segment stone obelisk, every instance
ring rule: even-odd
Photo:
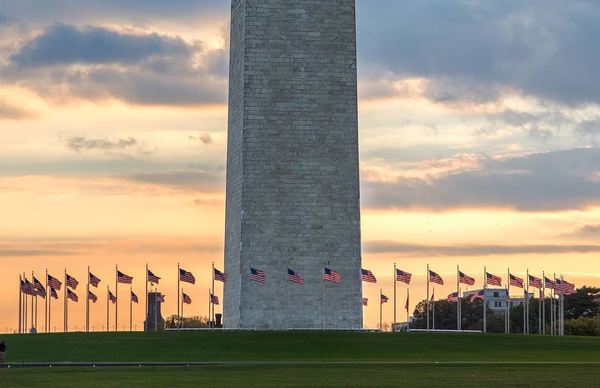
[[[270,330],[289,329],[358,329],[362,327],[360,215],[357,95],[355,0],[232,0],[226,212],[225,269],[229,276],[224,294],[224,324],[226,328],[248,328]],[[341,274],[340,284],[322,280],[325,267]],[[266,277],[264,285],[250,280],[251,268],[263,271]],[[304,277],[304,285],[288,281],[288,268]]]

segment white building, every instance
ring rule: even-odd
[[[493,311],[502,314],[506,311],[508,302],[510,304],[510,308],[520,306],[524,303],[524,295],[514,296],[507,298],[507,289],[503,288],[485,288],[485,299],[489,308]],[[476,289],[463,292],[463,299],[470,299],[472,295],[477,294],[483,290],[481,289]],[[528,293],[529,300],[533,299],[534,293]]]

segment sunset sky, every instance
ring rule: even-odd
[[[588,0],[479,1],[475,0],[357,0],[363,266],[376,273],[378,285],[364,284],[366,328],[378,325],[378,289],[392,297],[393,265],[414,274],[410,309],[424,296],[426,263],[445,278],[447,285],[435,292],[441,299],[454,290],[456,265],[481,283],[484,268],[505,278],[508,266],[516,275],[556,273],[579,285],[600,285],[600,2]],[[142,327],[145,262],[161,278],[161,290],[167,295],[163,313],[176,313],[177,262],[197,276],[197,285],[184,287],[193,300],[186,312],[206,316],[211,261],[223,268],[223,251],[227,113],[229,0],[106,0],[0,1],[0,332],[17,328],[18,273],[34,271],[41,281],[45,270],[62,279],[64,267],[83,284],[76,290],[81,302],[70,304],[70,329],[84,327],[84,288],[87,265],[102,281],[91,314],[93,328],[101,331],[106,319],[106,284],[114,291],[114,265],[134,277],[134,290],[141,298],[135,309],[135,325]],[[53,302],[53,327],[62,328],[62,299]],[[398,289],[398,317],[404,319],[405,286]],[[120,328],[128,322],[128,303],[121,297]],[[392,320],[392,305],[384,305],[384,321]],[[39,309],[39,326],[43,327],[43,308]],[[129,288],[121,285],[120,296]]]

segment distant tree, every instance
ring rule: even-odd
[[[600,336],[600,315],[596,315],[595,317],[580,317],[576,319],[567,321],[565,323],[565,331],[567,335],[594,336]]]
[[[208,328],[208,318],[204,317],[196,316],[188,317],[184,317],[181,322],[179,317],[175,315],[172,315],[166,318],[166,328],[176,328],[180,327],[182,322],[184,328]]]
[[[477,301],[472,303],[467,299],[462,299],[461,307],[462,315],[461,323],[463,330],[483,330],[483,301]],[[456,303],[445,300],[435,301],[435,328],[443,330],[456,330],[457,324]],[[423,329],[427,328],[427,301],[421,301],[416,307],[413,314],[413,321],[410,328]],[[504,315],[497,315],[488,306],[487,313],[487,332],[504,332]],[[430,327],[433,328],[433,311],[430,309]]]
[[[575,319],[581,317],[593,317],[600,314],[600,303],[594,301],[600,298],[600,288],[584,286],[576,290],[574,294],[565,297],[565,319]]]

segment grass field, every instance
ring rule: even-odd
[[[138,362],[149,361],[201,361],[223,363],[215,365],[188,367],[149,367],[0,369],[0,386],[7,387],[36,384],[68,386],[130,386],[156,384],[163,386],[399,386],[532,386],[550,384],[585,387],[600,385],[600,339],[581,337],[552,337],[461,334],[309,332],[173,332],[152,334],[136,333],[57,334],[29,336],[1,336],[8,344],[7,362],[108,361]],[[244,365],[245,361],[259,364]]]

